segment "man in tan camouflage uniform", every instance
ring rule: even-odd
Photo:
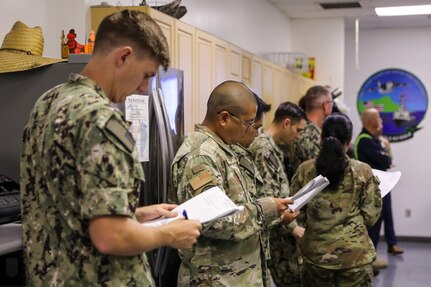
[[[251,91],[241,83],[233,81],[227,81],[216,87],[211,94],[207,103],[207,112],[202,125],[196,125],[195,130],[185,141],[180,148],[175,157],[172,168],[172,179],[173,191],[170,195],[171,200],[181,203],[213,186],[218,186],[237,204],[246,207],[243,212],[208,223],[203,226],[202,235],[191,250],[180,250],[181,264],[178,277],[178,286],[265,286],[262,271],[262,260],[260,236],[261,231],[265,230],[282,216],[284,224],[289,222],[299,213],[292,213],[287,210],[287,205],[291,200],[276,198],[264,198],[257,200],[253,200],[240,170],[238,160],[230,145],[238,143],[248,130],[253,128],[256,112],[256,101]]]
[[[306,112],[307,119],[307,123],[303,131],[297,139],[292,144],[288,145],[288,155],[289,161],[292,165],[291,176],[293,175],[300,164],[305,161],[317,157],[320,150],[321,132],[322,125],[326,117],[332,113],[333,102],[331,92],[326,87],[320,86],[313,86],[307,90],[306,94],[300,101],[300,106],[302,106]]]
[[[28,286],[154,286],[145,252],[165,244],[177,248],[191,248],[199,235],[200,223],[189,220],[179,220],[158,228],[143,227],[140,223],[161,216],[174,216],[172,209],[174,205],[164,204],[137,208],[140,184],[144,177],[142,166],[138,160],[132,137],[128,132],[129,126],[120,112],[111,107],[110,102],[120,102],[133,92],[144,93],[160,64],[165,68],[169,66],[168,46],[161,30],[149,16],[140,12],[126,10],[106,17],[100,25],[93,55],[81,74],[72,74],[67,82],[48,91],[38,100],[30,115],[24,131],[21,164],[21,187],[24,253]]]
[[[278,145],[287,144],[296,138],[305,126],[305,114],[303,110],[296,105],[289,102],[283,102],[278,108],[275,113],[274,119],[269,128],[261,133],[251,145],[250,150],[253,154],[254,160],[263,179],[263,190],[266,195],[276,197],[285,198],[289,196],[289,183],[284,169],[282,152]],[[271,230],[270,246],[271,254],[270,267],[272,277],[277,286],[300,286],[300,273],[298,263],[299,254],[296,241],[302,236],[304,230],[294,221],[287,226],[278,226]]]
[[[252,128],[248,129],[245,134],[240,140],[238,144],[231,146],[237,155],[240,169],[248,190],[253,200],[257,200],[261,198],[268,197],[264,192],[263,188],[263,180],[253,160],[252,155],[247,149],[253,141],[257,135],[257,131],[262,127],[263,121],[263,115],[270,110],[271,106],[265,102],[254,93],[257,103],[257,110],[255,122]],[[270,257],[270,233],[269,228],[273,227],[268,225],[268,230],[262,230],[260,239],[261,241],[261,250],[263,281],[265,287],[270,287],[270,272],[268,264]],[[275,227],[279,223],[279,219],[273,222]]]

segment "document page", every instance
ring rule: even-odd
[[[176,207],[173,211],[178,212],[178,216],[174,218],[166,218],[158,219],[144,223],[142,224],[145,226],[159,226],[183,217],[183,211],[185,210],[189,219],[199,220],[201,224],[230,215],[234,213],[242,211],[245,208],[242,206],[238,206],[217,186],[207,190]]]
[[[401,176],[401,172],[400,171],[390,172],[383,171],[375,169],[372,169],[373,175],[377,177],[380,181],[379,187],[381,191],[381,196],[382,198],[390,192],[395,186],[398,182]]]
[[[125,103],[125,115],[126,119],[132,123],[130,127],[130,131],[136,143],[136,149],[138,153],[138,157],[139,161],[144,162],[148,162],[149,160],[149,96],[143,95],[136,95],[134,94],[127,97]]]
[[[303,207],[304,205],[316,195],[328,185],[329,185],[329,182],[327,178],[322,176],[323,175],[319,175],[313,179],[309,182],[294,195],[295,196],[290,197],[294,202],[293,204],[289,205],[289,209],[293,210],[291,211],[296,211]]]

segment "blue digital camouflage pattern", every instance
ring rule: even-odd
[[[128,133],[128,125],[120,113],[112,107],[106,95],[91,79],[72,73],[68,83],[56,87],[45,93],[37,102],[31,113],[24,131],[21,164],[21,190],[24,256],[27,272],[27,286],[154,286],[145,254],[134,256],[112,256],[99,253],[93,245],[89,235],[89,222],[92,218],[105,215],[114,215],[125,216],[135,219],[134,212],[138,202],[139,186],[144,177],[142,166],[137,160],[133,140]]]

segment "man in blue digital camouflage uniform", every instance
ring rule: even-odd
[[[283,154],[279,146],[291,143],[301,133],[304,128],[306,123],[304,111],[296,105],[290,102],[285,102],[280,104],[275,113],[274,118],[270,126],[266,129],[254,140],[249,149],[253,155],[253,159],[263,180],[263,186],[260,191],[267,196],[285,198],[290,196],[289,183],[283,164]],[[290,286],[288,287],[300,286],[300,271],[298,263],[299,257],[299,250],[297,246],[297,242],[302,236],[304,229],[294,221],[286,226],[278,226],[272,229],[270,233],[270,252],[271,258],[269,262],[272,277],[277,286]]]
[[[190,248],[195,242],[200,233],[200,224],[195,221],[182,219],[163,226],[154,228],[144,227],[140,223],[163,215],[171,217],[176,214],[171,211],[176,205],[163,204],[138,208],[139,187],[144,178],[142,166],[138,160],[133,139],[128,131],[129,125],[120,112],[109,104],[121,102],[130,94],[146,92],[149,81],[157,71],[160,64],[166,69],[170,63],[167,42],[161,30],[149,16],[141,12],[124,10],[106,17],[99,26],[93,55],[81,74],[72,74],[67,82],[48,91],[37,101],[30,115],[24,131],[21,164],[21,189],[24,255],[28,286],[154,286],[145,252],[163,245],[179,248]]]

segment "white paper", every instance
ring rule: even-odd
[[[142,223],[146,226],[159,226],[183,217],[183,211],[186,210],[188,219],[195,219],[200,221],[200,223],[204,223],[230,215],[241,211],[245,208],[242,206],[238,206],[217,186],[207,190],[176,207],[173,211],[178,212],[178,216],[174,218],[164,218]]]
[[[293,204],[288,205],[290,210],[295,211],[299,210],[301,208],[310,200],[328,185],[329,185],[329,182],[327,178],[322,176],[323,175],[319,175],[313,179],[309,182],[297,192],[294,196],[290,197],[294,202]]]
[[[149,96],[143,95],[134,95],[127,96],[125,103],[125,116],[128,121],[132,123],[130,128],[130,132],[132,135],[136,143],[136,149],[138,153],[138,157],[139,161],[144,162],[149,162],[149,114],[148,110]]]
[[[380,182],[379,187],[381,191],[381,196],[382,198],[390,192],[395,186],[398,182],[401,176],[401,172],[400,171],[390,172],[383,171],[375,169],[372,169],[373,175],[379,178]]]

